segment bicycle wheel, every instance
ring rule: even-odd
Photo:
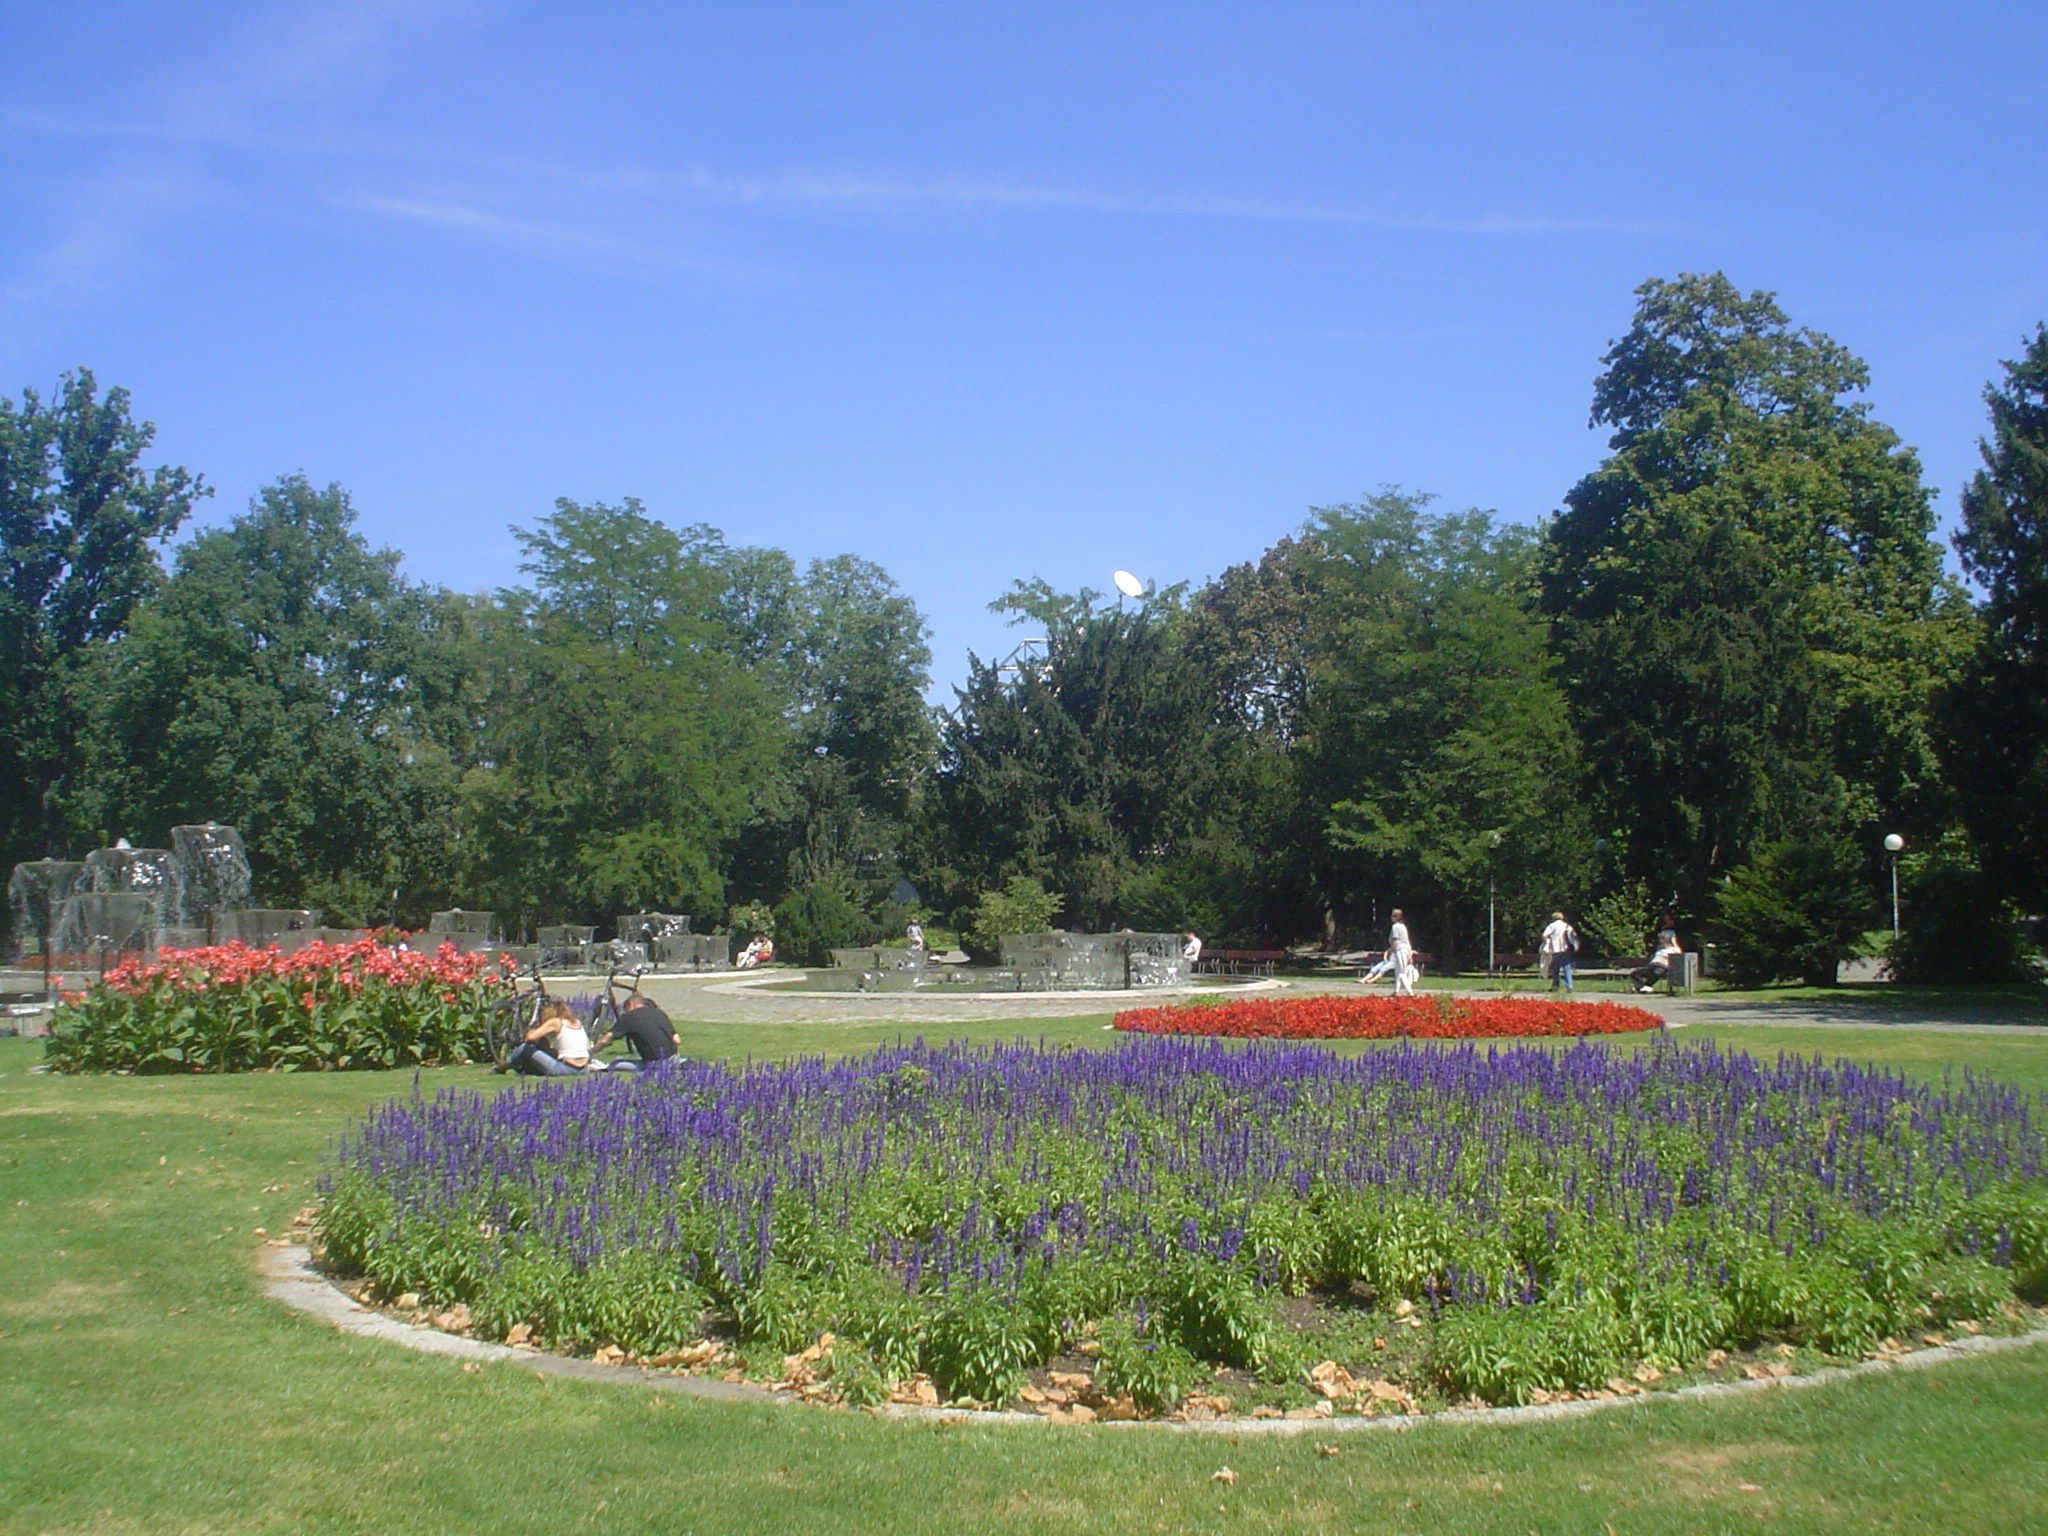
[[[494,1065],[502,1068],[507,1065],[511,1055],[524,1041],[527,1033],[537,1021],[542,995],[538,992],[512,994],[491,1004],[487,1012],[490,1045]]]

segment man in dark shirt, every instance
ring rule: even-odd
[[[597,1041],[595,1049],[601,1049],[615,1038],[627,1040],[633,1045],[639,1059],[637,1064],[642,1070],[656,1062],[676,1056],[679,1046],[679,1038],[667,1014],[637,989],[622,1004],[614,1027]]]

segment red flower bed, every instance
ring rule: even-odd
[[[1522,997],[1464,998],[1446,996],[1258,997],[1123,1011],[1114,1018],[1115,1029],[1141,1033],[1209,1035],[1245,1038],[1345,1039],[1577,1036],[1643,1031],[1661,1027],[1663,1021],[1655,1012],[1625,1004]]]
[[[368,938],[338,946],[315,942],[291,954],[236,944],[162,951],[153,963],[127,959],[84,993],[68,995],[52,1021],[48,1058],[62,1071],[112,1070],[152,1072],[362,1068],[444,1064],[478,1057],[489,1049],[484,1010],[505,977],[510,958],[461,953],[444,941],[431,954],[397,949]]]
[[[148,964],[132,956],[105,974],[101,984],[112,991],[138,997],[163,984],[194,993],[266,978],[304,981],[308,987],[330,985],[351,991],[371,981],[398,987],[437,982],[450,990],[493,979],[511,966],[511,957],[461,953],[451,942],[441,942],[432,953],[395,949],[372,937],[337,945],[317,940],[290,954],[275,946],[259,949],[237,942],[186,949],[165,948]]]

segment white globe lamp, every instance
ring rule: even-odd
[[[1895,949],[1898,942],[1900,930],[1900,915],[1898,877],[1898,856],[1905,846],[1905,840],[1900,834],[1892,833],[1884,837],[1883,846],[1890,857],[1890,867],[1892,906],[1892,936]]]

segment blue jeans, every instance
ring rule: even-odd
[[[524,1043],[511,1054],[506,1063],[509,1068],[522,1074],[554,1077],[581,1076],[579,1070],[564,1063],[535,1043]]]
[[[1573,991],[1572,957],[1569,952],[1550,955],[1548,960],[1549,972],[1552,990],[1556,990],[1561,985],[1564,991]]]

